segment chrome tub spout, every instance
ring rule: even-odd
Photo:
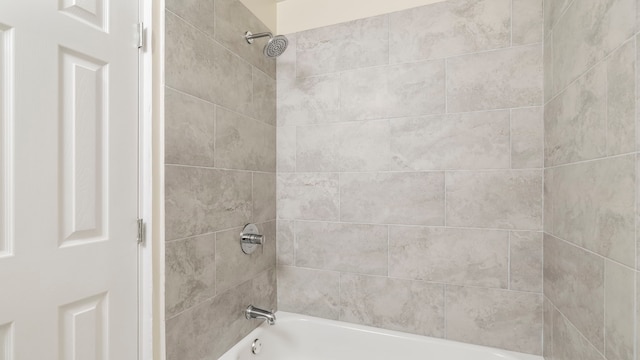
[[[266,320],[269,325],[275,325],[276,318],[273,312],[261,309],[253,306],[254,305],[249,305],[245,311],[245,315],[246,319],[262,319]]]

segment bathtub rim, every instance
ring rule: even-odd
[[[519,360],[544,360],[543,356],[523,353],[487,346],[467,343],[453,340],[403,332],[395,330],[391,330],[365,325],[336,320],[317,317],[284,311],[276,311],[276,323],[272,326],[277,326],[282,323],[305,322],[331,326],[353,331],[368,333],[395,338],[409,339],[429,343],[441,344],[463,348],[487,351],[496,355],[497,359],[501,358]],[[239,341],[219,358],[219,360],[234,354],[238,354],[243,350],[250,348],[258,333],[263,331],[267,331],[271,326],[263,322]]]

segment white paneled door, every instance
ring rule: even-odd
[[[0,360],[132,360],[138,357],[137,243],[138,165],[138,50],[136,44],[138,0],[0,0]]]

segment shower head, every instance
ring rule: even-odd
[[[268,57],[273,58],[280,56],[287,48],[288,44],[288,40],[285,36],[281,35],[273,36],[272,33],[268,32],[253,34],[249,31],[247,31],[244,37],[248,44],[253,44],[255,38],[269,37],[269,40],[265,46],[263,51],[264,55]]]

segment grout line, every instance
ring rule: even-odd
[[[448,97],[448,80],[449,76],[448,67],[448,59],[444,59],[445,72],[444,77],[444,83],[445,87],[444,91],[445,101],[445,114],[449,114]]]
[[[354,222],[346,221],[319,220],[278,218],[281,221],[291,221],[313,223],[335,224],[350,225],[386,226],[413,228],[440,229],[465,230],[491,231],[508,232],[527,232],[542,233],[542,230],[538,229],[521,229],[487,228],[455,226],[431,225],[419,225],[405,224],[383,223]]]
[[[387,226],[387,277],[391,276],[390,275],[390,226]]]
[[[238,111],[217,103],[201,98],[197,96],[176,88],[172,87],[168,85],[164,85],[164,87],[172,91],[188,97],[198,101],[206,103],[225,110],[226,111],[230,112],[242,117],[275,128],[279,127],[277,125],[271,124],[262,120],[257,118],[250,114],[245,114]]]
[[[592,159],[584,160],[577,161],[563,164],[555,165],[546,167],[545,170],[551,169],[555,169],[572,166],[591,163],[606,160],[619,158],[628,156],[632,155],[636,155],[634,150],[633,152],[631,152],[609,156],[604,156]]]
[[[293,230],[293,245],[292,243],[293,249],[293,258],[291,267],[292,266],[297,266],[297,242],[298,244],[297,235],[297,226],[298,222],[292,220],[291,222],[293,227],[292,232]]]
[[[513,46],[513,0],[511,0],[510,3],[510,42],[510,46]]]
[[[343,276],[342,272],[338,272],[338,320],[342,320],[342,315],[341,317],[342,309],[342,274]]]
[[[221,233],[231,231],[241,230],[244,225],[240,225],[227,228],[221,229],[200,234],[179,238],[175,239],[167,240],[163,243],[169,243],[176,242],[193,239],[199,237],[218,234]],[[272,222],[276,222],[283,219],[272,219],[267,221],[257,222],[256,225],[265,225]]]
[[[483,169],[473,169],[469,170],[459,169],[444,169],[422,170],[383,170],[378,171],[374,170],[364,171],[312,171],[290,172],[279,172],[279,174],[294,175],[311,175],[350,174],[367,174],[371,175],[384,174],[414,174],[418,173],[423,174],[454,173],[465,173],[469,174],[478,173],[496,173],[500,172],[521,173],[542,173],[543,168],[526,168],[520,169],[498,168],[485,168]],[[190,167],[212,169],[205,167],[185,165],[175,164],[165,164],[171,166]],[[252,171],[250,170],[226,169],[215,168],[220,170],[241,171]],[[635,154],[633,153],[626,154],[615,156],[618,157],[633,155]],[[256,172],[268,174],[273,174],[273,172],[255,171]],[[591,161],[603,160],[604,158],[600,159],[588,160]],[[574,165],[572,164],[567,164],[560,166]]]
[[[508,247],[507,252],[508,250],[507,257],[507,262],[508,260],[507,269],[507,288],[511,290],[512,289],[511,280],[511,247],[512,235],[511,230],[508,234]]]
[[[572,321],[565,316],[565,314],[555,307],[555,303],[554,306],[554,315],[555,317],[556,313],[560,315],[569,326],[573,328],[574,332],[578,333],[582,340],[588,344],[591,348],[593,350],[598,354],[600,355],[602,359],[606,359],[606,358],[603,353],[574,325]]]
[[[509,148],[508,152],[509,160],[509,169],[513,170],[514,169],[513,162],[513,111],[511,108],[509,111]]]
[[[249,173],[272,174],[276,174],[276,172],[263,171],[257,170],[237,169],[225,168],[215,167],[211,167],[195,165],[174,164],[172,163],[165,163],[164,166],[168,166],[186,168],[201,169],[210,170],[223,171],[234,172]]]
[[[545,107],[563,94],[571,87],[585,77],[592,71],[596,68],[600,66],[605,64],[617,51],[635,38],[635,34],[630,37],[626,39],[619,45],[615,48],[609,52],[601,59],[581,73],[577,75],[575,79],[569,82],[565,87],[561,89],[554,95],[550,99],[545,102]],[[553,53],[554,59],[557,54]],[[555,87],[555,78],[554,80],[554,89]],[[553,88],[552,93],[553,95]]]
[[[444,175],[444,207],[443,211],[444,215],[444,226],[447,227],[447,221],[448,217],[447,204],[448,198],[447,194],[448,194],[447,188],[447,184],[448,172],[445,171],[443,175]]]
[[[342,173],[337,173],[338,177],[338,218],[339,222],[342,222],[342,217],[341,198],[341,193],[342,183],[341,181]]]
[[[638,230],[638,220],[640,217],[640,210],[638,202],[640,198],[639,190],[640,188],[640,170],[638,165],[639,156],[636,152],[635,167],[636,190],[635,209],[635,238],[636,270],[634,274],[634,309],[634,351],[633,349],[634,359],[638,359],[640,356],[640,344],[638,341],[639,332],[638,325],[639,318],[638,311],[640,308],[638,293],[638,286],[639,274],[637,270],[639,265],[638,258],[638,253],[639,249],[638,244],[639,235]],[[636,86],[634,87],[636,108],[638,105],[638,66],[637,57],[636,55],[635,74]],[[635,146],[637,151],[640,143],[640,138],[638,135],[640,132],[636,127],[636,142]],[[634,119],[637,127],[639,123],[638,120],[638,110],[637,108],[634,114]],[[638,54],[638,42],[636,36],[634,54]]]
[[[298,79],[302,79],[327,76],[368,69],[391,67],[429,62],[435,62],[458,58],[469,56],[492,53],[493,52],[506,51],[514,49],[538,46],[542,46],[544,42],[533,43],[513,46],[508,45],[504,47],[490,49],[473,52],[470,52],[434,58],[427,58],[415,60],[399,62],[390,64],[382,64],[367,66],[353,68],[317,74],[307,76],[295,77]]]
[[[326,127],[341,124],[349,124],[382,121],[399,120],[406,119],[408,120],[420,118],[433,118],[450,116],[455,115],[469,115],[489,113],[506,112],[512,110],[519,110],[543,108],[542,104],[538,105],[530,105],[508,108],[482,109],[470,111],[439,113],[426,113],[402,116],[392,116],[380,117],[357,120],[344,120],[327,122],[309,123],[290,125],[283,125],[277,127]],[[338,101],[340,104],[340,96],[338,96]],[[247,117],[247,116],[240,113],[237,114]],[[230,109],[228,110],[236,112]]]
[[[623,267],[629,270],[636,271],[631,266],[627,265],[616,260],[602,255],[597,253],[593,251],[582,247],[576,244],[552,234],[547,233],[547,235],[570,246],[586,252],[599,258],[600,260],[607,261],[607,260],[615,264]]]
[[[606,352],[607,346],[607,330],[606,332],[607,325],[607,313],[606,309],[607,299],[607,286],[606,282],[607,276],[607,259],[602,260],[603,264],[603,276],[602,280],[603,288],[603,321],[602,325],[603,337],[603,354],[607,353]],[[606,356],[603,357],[606,359]]]
[[[444,329],[444,339],[447,339],[447,290],[447,284],[443,285],[443,311]]]
[[[251,223],[255,222],[255,215],[256,217],[255,210],[255,205],[254,186],[254,179],[255,173],[251,172],[251,218]],[[264,249],[264,246],[261,246],[262,249]]]
[[[605,110],[604,114],[605,126],[605,138],[604,136],[605,144],[605,157],[608,157],[610,155],[609,132],[609,73],[607,70],[607,61],[603,61],[603,66],[605,67],[604,76],[604,104]]]
[[[563,18],[575,1],[576,0],[571,0],[567,6],[565,8],[560,14],[557,19],[554,23],[550,24],[550,30],[552,30],[559,24],[561,19]],[[544,17],[544,11],[543,13],[543,19]],[[547,0],[545,1],[549,1],[551,0]]]

